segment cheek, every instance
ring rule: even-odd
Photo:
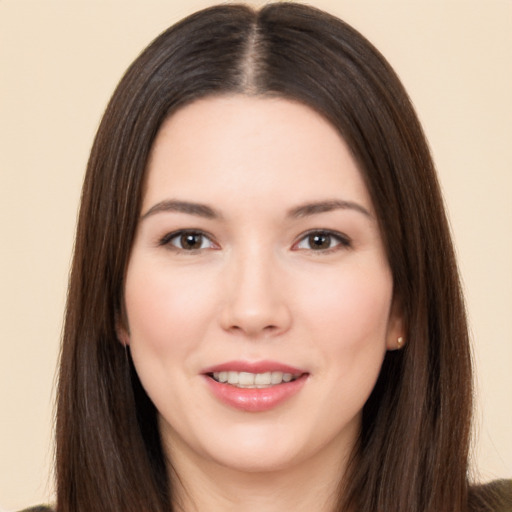
[[[330,279],[323,279],[318,275],[315,285],[303,304],[302,309],[307,317],[307,329],[319,352],[317,370],[320,378],[327,383],[325,398],[326,413],[336,423],[336,416],[354,415],[362,408],[375,384],[385,355],[388,322],[392,293],[392,280],[388,271],[377,266],[365,266],[364,271],[356,267],[347,267],[340,272],[331,274]]]
[[[189,389],[189,377],[195,377],[196,369],[194,355],[210,327],[215,303],[215,294],[212,286],[206,286],[210,281],[203,279],[200,273],[178,272],[167,265],[160,265],[140,259],[132,258],[128,271],[125,287],[125,302],[130,334],[130,350],[137,373],[144,388],[161,414],[168,418],[174,418],[174,411],[180,411],[188,406],[182,400],[190,395],[177,390]]]
[[[347,269],[339,274],[332,274],[329,279],[322,280],[318,279],[307,295],[303,295],[303,304],[301,308],[308,317],[310,325],[324,333],[326,342],[335,345],[340,350],[362,348],[366,345],[380,345],[385,346],[385,341],[392,295],[392,281],[388,272],[367,272]]]
[[[160,268],[156,265],[138,265],[135,261],[133,267],[129,268],[125,289],[125,301],[130,333],[130,343],[143,345],[162,355],[169,351],[188,351],[200,342],[201,335],[208,327],[215,306],[215,291],[209,279],[201,279],[200,275]],[[139,267],[145,271],[138,271]]]
[[[310,399],[320,411],[312,429],[315,435],[337,435],[343,432],[349,424],[358,429],[362,410],[375,385],[386,351],[386,336],[392,293],[392,280],[386,268],[368,265],[363,268],[348,265],[338,272],[327,274],[316,273],[314,284],[310,282],[309,293],[301,295],[300,307],[304,320],[303,327],[314,346],[312,374],[317,385]]]

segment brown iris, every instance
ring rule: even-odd
[[[179,239],[181,247],[186,250],[193,250],[200,249],[202,245],[203,241],[203,235],[199,233],[182,233]]]
[[[331,248],[331,237],[329,234],[321,233],[316,233],[308,236],[308,242],[312,250],[323,250]]]

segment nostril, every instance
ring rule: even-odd
[[[273,336],[280,332],[287,331],[291,323],[291,314],[284,300],[275,298],[276,296],[267,294],[258,296],[240,293],[234,295],[230,301],[224,304],[219,316],[220,324],[224,330],[233,334],[244,334],[251,337],[264,335],[265,336]]]

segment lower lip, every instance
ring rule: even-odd
[[[276,385],[266,388],[241,388],[225,383],[221,383],[206,375],[205,378],[213,394],[222,402],[229,406],[242,411],[251,412],[262,412],[271,410],[284,402],[300,391],[307,379],[307,374],[303,374],[302,376],[293,381]]]

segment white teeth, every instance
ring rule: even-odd
[[[271,375],[271,383],[274,384],[279,384],[282,382],[283,378],[283,373],[281,372],[272,372]]]
[[[255,385],[265,385],[267,386],[271,384],[271,372],[265,372],[267,373],[263,373],[255,374],[254,381]]]
[[[260,373],[241,372],[229,371],[224,371],[220,372],[214,372],[213,377],[217,382],[226,383],[242,388],[262,388],[271,387],[271,386],[289,382],[299,377],[300,375],[294,375],[290,373],[284,373],[279,371]]]
[[[241,386],[253,386],[255,381],[255,374],[250,373],[246,372],[240,372],[238,378],[238,384]]]

